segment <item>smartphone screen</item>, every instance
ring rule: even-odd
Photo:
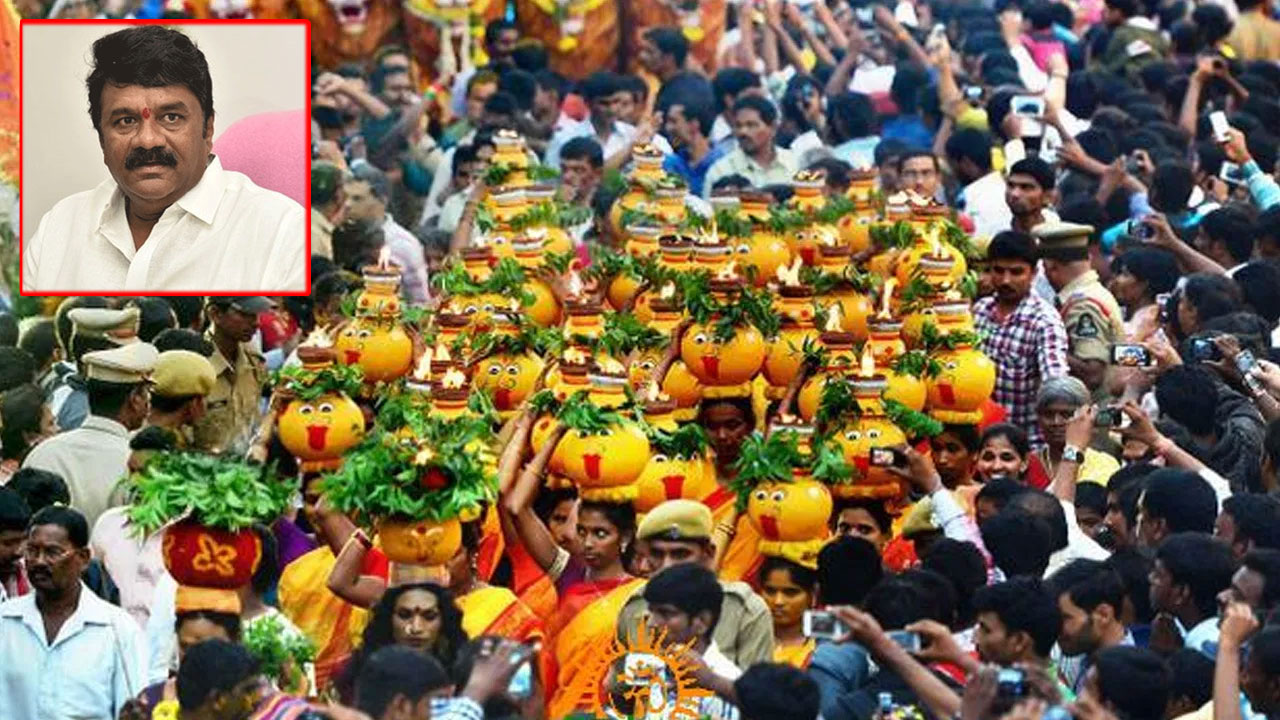
[[[1229,139],[1228,132],[1230,128],[1224,112],[1220,111],[1216,111],[1210,114],[1210,122],[1215,138],[1218,142],[1225,142]]]

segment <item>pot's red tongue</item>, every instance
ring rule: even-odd
[[[329,429],[328,426],[316,425],[307,425],[307,430],[308,446],[314,450],[323,450],[326,445],[326,437]]]
[[[494,403],[499,410],[511,410],[511,390],[504,388],[498,388],[495,393]]]
[[[348,350],[345,350],[346,364],[353,365],[357,363],[361,355],[361,352],[357,350]]]
[[[949,383],[944,383],[936,386],[943,402],[943,404],[950,406],[955,404],[955,396],[954,387]]]
[[[800,255],[805,265],[811,266],[815,264],[814,262],[815,248],[811,247],[804,247],[800,249]]]
[[[761,527],[761,533],[766,540],[777,540],[779,536],[778,523],[775,517],[768,515],[762,515],[759,519]]]
[[[683,484],[685,479],[683,475],[670,475],[662,478],[662,482],[665,490],[665,495],[668,500],[677,499],[682,497]]]
[[[870,467],[869,456],[860,456],[855,458],[855,465],[860,472],[865,476]]]
[[[707,355],[702,357],[703,368],[705,373],[712,378],[718,379],[719,375],[719,358],[714,356]]]
[[[587,474],[591,479],[595,480],[599,479],[601,466],[602,457],[597,454],[583,454],[583,459],[585,470]]]

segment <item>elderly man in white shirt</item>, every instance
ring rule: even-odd
[[[23,292],[148,291],[296,292],[306,290],[305,209],[284,195],[256,186],[246,175],[226,170],[212,153],[214,130],[212,85],[205,56],[183,32],[149,24],[129,28],[99,38],[93,45],[93,69],[87,81],[91,117],[111,179],[59,201],[40,221],[34,236],[24,244]]]
[[[126,612],[98,598],[79,579],[89,562],[88,529],[84,516],[69,507],[51,506],[34,515],[23,552],[34,592],[0,604],[0,690],[0,716],[29,720],[65,720],[69,718],[117,718],[123,705],[143,690],[146,649],[139,626]]]
[[[716,183],[721,179],[735,174],[744,176],[757,189],[772,184],[790,183],[799,168],[797,159],[791,151],[775,146],[778,117],[777,109],[764,98],[749,95],[738,101],[734,108],[735,134],[737,138],[737,147],[719,159],[708,169],[703,188],[703,198],[709,198]]]
[[[425,254],[422,245],[413,234],[398,224],[386,210],[389,199],[389,185],[385,174],[367,162],[357,162],[352,166],[352,178],[343,186],[346,197],[345,215],[350,219],[374,221],[383,231],[385,244],[392,261],[402,269],[402,291],[412,303],[423,303],[430,295]]]

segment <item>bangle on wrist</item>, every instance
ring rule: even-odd
[[[358,527],[353,533],[351,538],[360,544],[366,551],[372,548],[373,545],[372,541],[364,530]]]

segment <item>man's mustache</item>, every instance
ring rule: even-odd
[[[131,170],[148,165],[163,165],[176,168],[177,158],[169,151],[161,146],[152,148],[136,148],[129,153],[125,161],[125,169]]]

